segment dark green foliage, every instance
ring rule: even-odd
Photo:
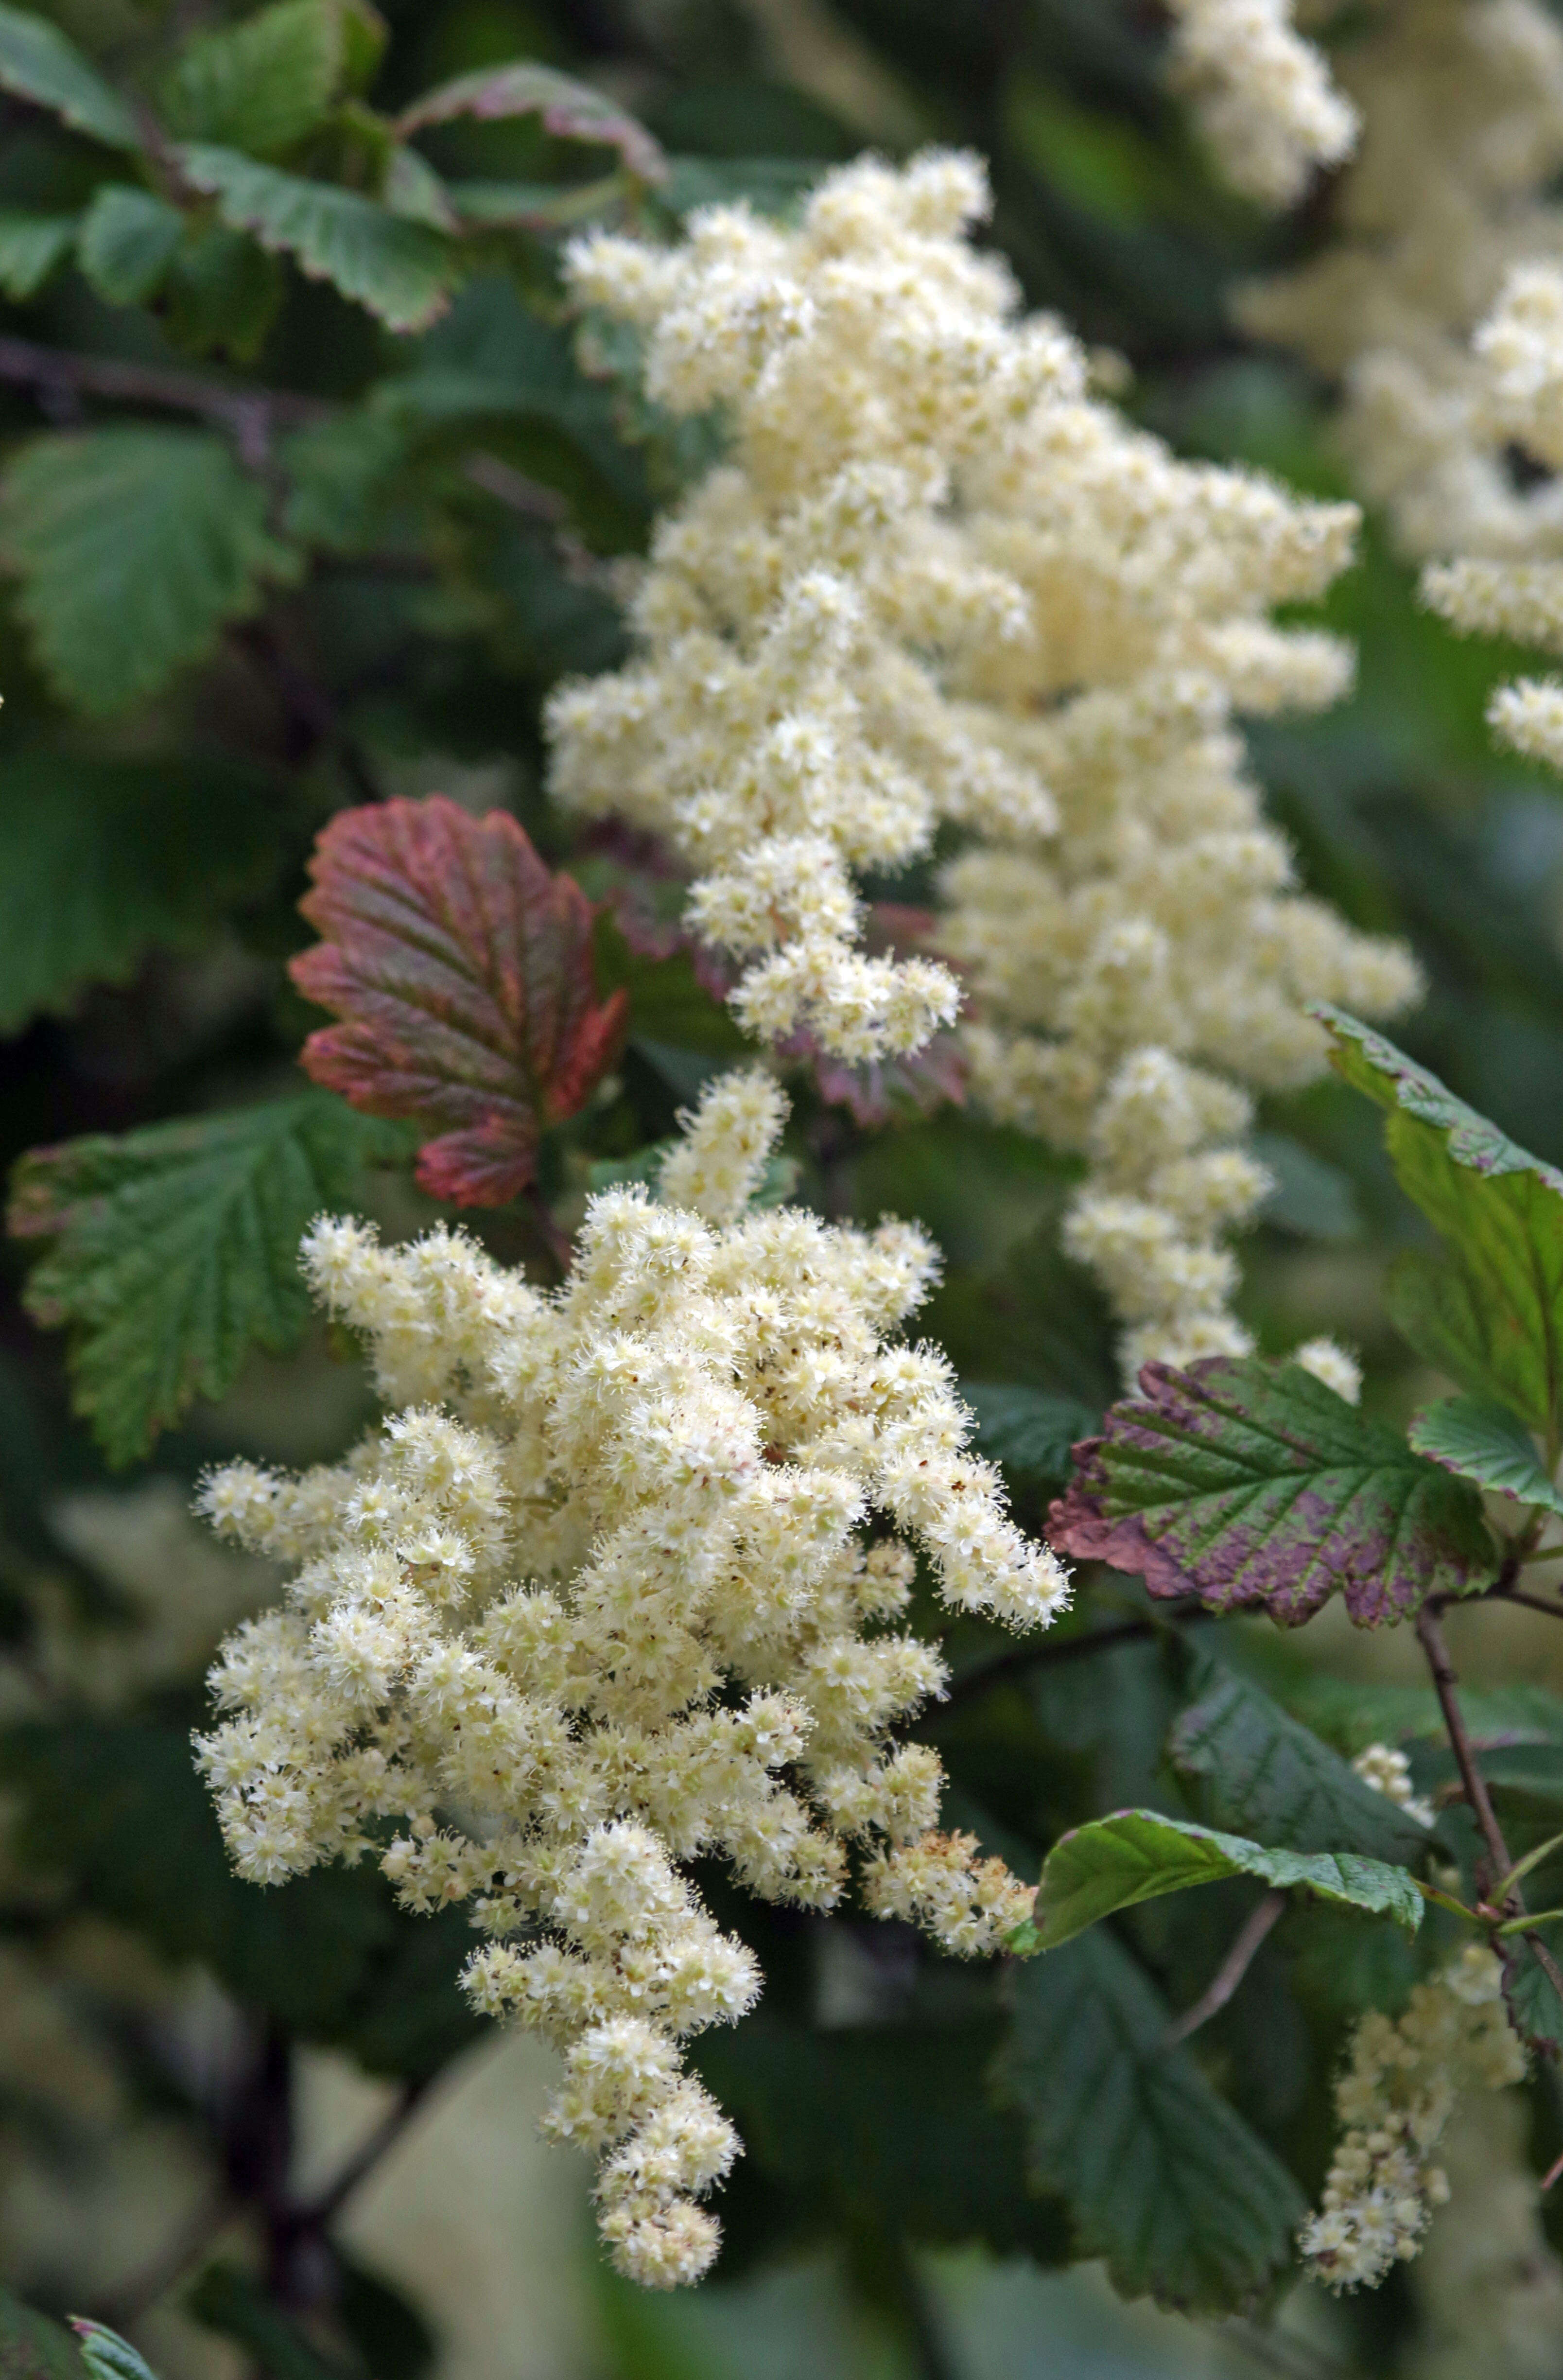
[[[241,2001],[301,2037],[350,2048],[370,2070],[416,2081],[432,2073],[481,2030],[455,1987],[455,1975],[471,1944],[470,1931],[457,1912],[436,1921],[404,1916],[371,1864],[339,1873],[319,1871],[264,1892],[240,1882],[230,1867],[206,1791],[193,1772],[188,1736],[174,1727],[84,1720],[13,1728],[0,1739],[0,1775],[18,1801],[23,1854],[41,1873],[65,1880],[84,1906],[137,1930],[172,1962],[199,1959]]]
[[[13,1176],[10,1230],[55,1243],[29,1278],[28,1305],[36,1320],[70,1330],[70,1363],[78,1411],[89,1417],[110,1462],[123,1464],[143,1454],[196,1395],[221,1396],[253,1346],[282,1354],[297,1344],[313,1310],[297,1264],[299,1238],[313,1216],[361,1202],[364,1165],[403,1157],[408,1139],[397,1127],[360,1117],[331,1095],[308,1094],[236,1111],[148,1128],[119,1138],[95,1136],[30,1152]]]
[[[1190,1790],[1199,1815],[1212,1825],[1249,1835],[1260,1842],[1306,1852],[1344,1852],[1413,1864],[1426,1846],[1425,1829],[1363,1783],[1345,1759],[1252,1682],[1207,1657],[1197,1665],[1193,1681],[1196,1698],[1176,1721],[1169,1740],[1169,1757]]]
[[[152,948],[198,948],[216,933],[224,909],[264,890],[280,859],[277,787],[261,774],[217,759],[184,758],[117,762],[36,748],[8,757],[0,771],[0,842],[9,860],[0,878],[0,1030],[14,1032],[40,1011],[61,1012],[92,984],[124,982]]]
[[[1012,2030],[998,2069],[1004,2093],[1024,2119],[1031,2170],[1037,2186],[1060,2193],[1070,2206],[1079,2253],[1105,2255],[1115,2288],[1193,2311],[1228,2312],[1263,2297],[1290,2257],[1291,2234],[1304,2209],[1297,2184],[1259,2139],[1203,2079],[1188,2052],[1161,2046],[1169,2013],[1147,1978],[1110,1934],[1099,1928],[1053,1953],[1025,1961],[1014,1970]]]
[[[992,2023],[963,2028],[906,2026],[805,2033],[761,2016],[736,2032],[707,2034],[695,2048],[699,2071],[745,2134],[747,2159],[789,2203],[791,2222],[806,2233],[861,2223],[930,2242],[987,2241],[999,2254],[1028,2252],[1053,2263],[1064,2247],[1056,2207],[1036,2200],[1025,2183],[1021,2131],[1013,2117],[993,2107],[985,2079],[997,2040]]]
[[[39,438],[13,462],[0,492],[0,559],[22,579],[16,605],[35,638],[41,664],[67,703],[89,713],[110,713],[160,689],[176,671],[208,656],[223,625],[260,609],[264,584],[297,575],[298,557],[266,530],[264,490],[243,474],[222,439],[199,430],[115,428],[77,436]]]

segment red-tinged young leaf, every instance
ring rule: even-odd
[[[338,814],[320,836],[311,868],[315,887],[300,906],[323,941],[290,963],[299,990],[344,1021],[311,1035],[301,1056],[310,1076],[372,1115],[412,1119],[432,1131],[418,1158],[418,1180],[432,1196],[464,1205],[502,1205],[531,1181],[539,1131],[576,1111],[619,1053],[628,1009],[622,992],[599,1004],[591,978],[591,907],[570,877],[551,875],[516,821],[501,811],[478,820],[443,796],[360,807]]]
[[[1075,1447],[1075,1475],[1067,1495],[1051,1507],[1048,1535],[1058,1549],[1144,1575],[1154,1597],[1196,1596],[1211,1610],[1260,1605],[1281,1626],[1302,1624],[1339,1588],[1356,1624],[1371,1627],[1412,1614],[1429,1594],[1464,1595],[1488,1584],[1495,1567],[1477,1490],[1423,1458],[1295,1364],[1259,1358],[1206,1359],[1184,1373],[1153,1363],[1141,1373],[1142,1397],[1111,1407],[1101,1435]]]
[[[536,114],[552,136],[617,149],[625,169],[642,181],[660,184],[667,179],[669,165],[660,146],[643,125],[597,90],[551,67],[531,62],[519,62],[479,69],[442,85],[415,102],[395,123],[396,133],[404,140],[419,130],[466,115],[484,122]]]

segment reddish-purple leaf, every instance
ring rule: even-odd
[[[619,1052],[627,1015],[623,993],[599,1004],[591,976],[591,905],[568,876],[551,876],[514,819],[496,811],[479,820],[442,795],[357,808],[338,814],[321,834],[310,869],[315,888],[299,905],[323,940],[290,963],[294,981],[307,997],[344,1021],[309,1036],[301,1061],[311,1077],[372,1115],[411,1118],[434,1131],[420,1153],[417,1178],[432,1196],[464,1205],[501,1205],[531,1181],[539,1130],[576,1111]]]
[[[419,130],[464,115],[484,121],[537,114],[553,136],[617,149],[625,169],[642,181],[660,184],[667,178],[669,164],[660,144],[643,125],[599,91],[552,68],[527,61],[481,68],[443,84],[411,103],[394,128],[403,140]]]
[[[1363,1627],[1407,1617],[1432,1593],[1464,1595],[1490,1582],[1495,1560],[1476,1490],[1411,1451],[1403,1439],[1362,1415],[1297,1365],[1266,1358],[1207,1358],[1183,1373],[1152,1363],[1141,1374],[1142,1397],[1111,1407],[1100,1436],[1078,1444],[1071,1489],[1050,1511],[1048,1536],[1057,1548],[1144,1576],[1153,1597],[1195,1596],[1211,1610],[1262,1605],[1280,1625],[1300,1624],[1339,1588],[1352,1620]]]

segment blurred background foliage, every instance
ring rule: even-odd
[[[1277,225],[1222,189],[1159,79],[1166,18],[1145,0],[381,0],[387,42],[350,6],[319,99],[270,136],[176,59],[256,11],[181,0],[61,0],[41,12],[133,109],[134,163],[18,89],[0,102],[0,1053],[5,1155],[291,1095],[309,1011],[285,977],[312,836],[343,804],[441,789],[475,810],[504,806],[599,897],[625,865],[611,839],[572,851],[543,795],[539,706],[551,682],[620,653],[613,565],[709,449],[633,395],[624,356],[578,356],[556,295],[560,231],[599,213],[671,232],[689,206],[735,193],[779,209],[832,161],[955,140],[992,160],[998,243],[1027,290],[1099,347],[1131,412],[1188,453],[1252,461],[1311,491],[1346,492],[1330,440],[1331,391],[1230,328],[1231,287],[1329,238],[1330,191]],[[758,1912],[705,1876],[711,1905],[764,1954],[763,2013],[701,2058],[749,2146],[724,2200],[724,2263],[697,2298],[648,2301],[602,2276],[588,2246],[583,2173],[531,2137],[548,2061],[527,2045],[485,2042],[453,1987],[466,1927],[404,1917],[368,1871],[311,1876],[264,1896],[232,1880],[187,1755],[205,1661],[223,1629],[273,1591],[264,1566],[218,1550],[186,1516],[194,1472],[232,1451],[300,1463],[335,1452],[369,1411],[353,1356],[285,1315],[258,1350],[225,1345],[147,1464],[113,1474],[72,1408],[62,1349],[21,1307],[27,1249],[8,1245],[0,1342],[0,1769],[9,1819],[0,1878],[0,2277],[36,2304],[128,2326],[170,2380],[260,2368],[282,2380],[769,2380],[1294,2373],[1563,2374],[1563,2281],[1520,2177],[1563,2139],[1550,2092],[1469,2118],[1449,2148],[1456,2204],[1416,2268],[1362,2302],[1197,2323],[1115,2301],[1097,2266],[1074,2267],[1060,2199],[1027,2190],[1024,2113],[990,2105],[986,2081],[1001,2022],[993,1977],[944,1966],[897,1929]],[[1326,614],[1360,648],[1358,690],[1328,717],[1254,733],[1254,762],[1311,884],[1360,922],[1413,941],[1432,988],[1404,1042],[1530,1148],[1563,1162],[1563,805],[1552,780],[1492,752],[1481,712],[1516,657],[1445,633],[1372,523]],[[951,1109],[876,1127],[803,1098],[792,1137],[803,1194],[840,1213],[921,1215],[951,1264],[927,1327],[949,1344],[1029,1523],[1114,1384],[1105,1313],[1053,1245],[1067,1172],[1044,1148]],[[1160,1645],[1143,1644],[958,1696],[933,1720],[963,1818],[1026,1872],[1059,1828],[1115,1802],[1181,1806],[1159,1748],[1187,1681]],[[1376,1282],[1408,1220],[1365,1105],[1330,1085],[1269,1107],[1263,1128],[1280,1187],[1248,1252],[1247,1310],[1266,1347],[1334,1329],[1367,1354],[1370,1402],[1399,1416],[1424,1389],[1385,1325]],[[1353,1988],[1392,2002],[1408,1974],[1393,1937],[1296,1913],[1200,2044],[1200,2068],[1312,2187],[1328,2156],[1327,2084]],[[638,956],[604,918],[599,977],[631,989],[633,1035],[612,1094],[549,1138],[542,1186],[566,1223],[598,1167],[653,1141],[737,1038],[681,960]],[[1345,1751],[1427,1719],[1410,1666],[1323,1621],[1302,1645],[1230,1629],[1223,1648]],[[168,140],[236,147],[351,194],[330,277],[310,275],[168,181]],[[458,115],[398,142],[385,128],[423,91],[516,59],[582,79],[609,103],[596,140]],[[1226,1888],[1140,1914],[1125,1935],[1174,2006],[1194,1996],[1242,1903]],[[1485,1682],[1563,1683],[1552,1645],[1517,1611],[1487,1625]],[[359,1199],[399,1232],[434,1217],[400,1172],[335,1148]],[[636,179],[616,109],[648,129],[672,162],[657,188]],[[484,1221],[496,1252],[539,1258],[525,1213]],[[453,302],[425,329],[389,329],[444,285]],[[1096,1617],[1136,1607],[1111,1581],[1085,1597]],[[976,1629],[951,1637],[957,1665],[989,1658]]]

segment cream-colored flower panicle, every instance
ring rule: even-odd
[[[1501,2088],[1523,2079],[1524,2052],[1504,2012],[1498,1961],[1486,1946],[1472,1944],[1442,1974],[1414,1988],[1406,2010],[1397,2021],[1374,2011],[1360,2022],[1335,2096],[1343,2130],[1317,2212],[1303,2226],[1298,2240],[1306,2266],[1337,2291],[1379,2284],[1396,2262],[1415,2256],[1435,2206],[1447,2196],[1447,2182],[1431,2157],[1460,2091],[1474,2087]]]
[[[681,2041],[750,2007],[760,1981],[749,1950],[713,1925],[680,1864],[712,1852],[757,1896],[824,1910],[842,1899],[854,1861],[869,1907],[915,1919],[954,1952],[992,1952],[1028,1912],[1033,1894],[966,1838],[936,1832],[942,1779],[937,1754],[893,1732],[945,1683],[939,1652],[903,1626],[919,1547],[946,1606],[1024,1628],[1048,1624],[1067,1600],[1066,1573],[1007,1520],[997,1474],[965,1449],[970,1421],[939,1354],[897,1337],[936,1272],[936,1252],[915,1229],[889,1221],[866,1233],[793,1209],[746,1210],[785,1114],[776,1086],[760,1073],[719,1080],[664,1164],[659,1199],[636,1186],[593,1198],[563,1286],[546,1295],[445,1228],[398,1249],[354,1221],[318,1221],[305,1242],[305,1268],[322,1305],[365,1336],[388,1418],[342,1465],[286,1479],[238,1463],[208,1478],[200,1503],[224,1535],[300,1565],[284,1606],[231,1636],[212,1676],[223,1719],[198,1747],[238,1871],[261,1884],[371,1852],[415,1910],[467,1900],[489,1939],[466,1973],[476,2004],[543,2033],[565,2056],[547,2129],[599,2153],[601,2229],[622,2271],[659,2286],[697,2278],[715,2255],[718,2226],[697,2201],[737,2153],[733,2130],[681,2065]]]
[[[702,938],[745,963],[733,1004],[746,1030],[777,1040],[801,1027],[849,1062],[916,1050],[958,1011],[956,981],[930,959],[873,959],[855,948],[860,913],[852,871],[899,867],[925,853],[941,819],[1048,831],[1055,817],[1045,785],[957,691],[965,657],[1025,638],[1028,610],[1022,589],[958,533],[952,475],[978,449],[1004,450],[1040,403],[1083,385],[1084,357],[1050,322],[1016,321],[1011,274],[961,237],[988,205],[983,173],[970,158],[930,153],[901,174],[869,161],[827,177],[794,231],[760,222],[741,205],[701,210],[684,246],[665,250],[604,233],[575,243],[566,263],[575,298],[642,330],[648,395],[682,414],[722,407],[732,428],[731,456],[660,524],[632,618],[642,653],[625,671],[561,688],[549,706],[554,795],[577,811],[618,813],[667,837],[696,874],[688,920]]]
[[[1466,556],[1514,564],[1563,556],[1563,480],[1511,469],[1518,411],[1526,409],[1545,441],[1557,436],[1557,403],[1536,404],[1552,377],[1557,320],[1547,269],[1563,261],[1563,212],[1553,196],[1563,162],[1563,29],[1541,0],[1384,0],[1338,56],[1338,70],[1362,117],[1361,140],[1334,201],[1334,237],[1303,267],[1244,293],[1239,311],[1250,331],[1299,350],[1345,387],[1340,432],[1362,493],[1386,512],[1399,546],[1412,559]]]
[[[1288,206],[1302,197],[1316,169],[1339,165],[1351,152],[1359,128],[1356,111],[1333,82],[1322,54],[1295,30],[1293,0],[1170,0],[1176,28],[1171,55],[1171,80],[1190,98],[1202,131],[1227,178],[1242,192],[1269,206]]]
[[[1227,1305],[1234,1270],[1222,1236],[1252,1210],[1266,1178],[1242,1148],[1250,1086],[1290,1087],[1323,1067],[1324,1038],[1302,1012],[1310,996],[1387,1015],[1415,992],[1409,960],[1292,892],[1288,848],[1263,822],[1231,716],[1328,704],[1351,679],[1351,653],[1331,637],[1272,625],[1270,609],[1318,596],[1350,558],[1355,509],[1298,501],[1260,474],[1183,463],[1087,393],[1084,355],[1053,322],[1020,315],[1010,275],[965,237],[988,203],[983,172],[970,158],[931,152],[899,172],[870,160],[826,176],[793,230],[728,207],[699,213],[679,249],[594,236],[570,253],[576,297],[640,327],[648,392],[679,410],[720,406],[732,430],[730,455],[661,523],[634,616],[641,654],[625,670],[562,690],[550,710],[555,794],[574,808],[619,814],[670,839],[694,871],[690,924],[747,964],[733,1005],[750,1031],[779,1040],[801,1026],[853,1061],[914,1048],[955,1009],[953,979],[933,962],[874,959],[858,951],[854,869],[908,862],[945,822],[967,846],[945,871],[937,945],[963,966],[979,1014],[966,1040],[976,1092],[992,1112],[1094,1159],[1072,1243],[1107,1282],[1127,1328],[1126,1357],[1181,1360],[1247,1344]]]

